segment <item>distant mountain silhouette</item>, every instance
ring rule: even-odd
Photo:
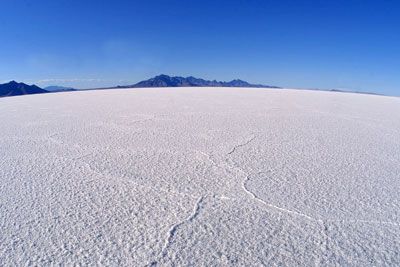
[[[48,86],[43,89],[50,92],[58,92],[71,91],[75,91],[77,90],[71,87],[55,86]]]
[[[213,81],[196,78],[191,76],[189,77],[185,77],[173,76],[173,77],[166,75],[160,75],[153,78],[146,80],[140,82],[133,85],[122,86],[118,86],[114,88],[135,88],[158,87],[244,87],[267,88],[278,88],[280,87],[265,85],[255,84],[251,84],[245,81],[239,80],[240,79],[233,80],[229,82],[225,82],[213,80]]]
[[[35,85],[29,85],[22,83],[18,83],[14,81],[12,81],[4,84],[0,84],[0,97],[11,96],[23,95],[32,94],[48,93],[49,92]]]

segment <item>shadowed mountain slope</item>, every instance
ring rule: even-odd
[[[14,81],[12,81],[4,84],[0,84],[0,97],[11,96],[23,95],[30,94],[34,94],[47,93],[49,92],[35,85],[29,85],[22,83],[18,83]]]

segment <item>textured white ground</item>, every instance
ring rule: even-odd
[[[356,94],[287,90],[215,88],[149,89],[88,91],[3,98],[0,102],[0,266],[46,265],[169,266],[363,266],[400,265],[400,98]]]

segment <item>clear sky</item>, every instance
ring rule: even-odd
[[[130,1],[72,0],[1,0],[0,8],[0,82],[14,80],[41,85],[65,85],[81,88],[133,83],[161,73],[170,75],[193,76],[209,79],[228,80],[239,78],[250,82],[298,88],[333,88],[376,92],[400,96],[400,1],[378,0],[293,1],[285,0],[198,0],[134,0]]]

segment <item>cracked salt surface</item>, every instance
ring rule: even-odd
[[[6,98],[0,100],[0,266],[41,265],[204,266],[357,266],[400,266],[400,99],[391,97],[306,91],[218,88],[166,88],[75,92]]]
[[[203,196],[198,199],[191,215],[183,221],[173,225],[170,229],[168,234],[168,238],[165,240],[165,244],[160,254],[161,261],[162,260],[167,256],[167,251],[173,241],[173,239],[179,227],[183,225],[185,223],[189,223],[196,218],[199,213],[200,209],[200,206],[204,199],[204,197]],[[149,265],[152,266],[156,266],[158,263],[158,261],[154,261]]]

